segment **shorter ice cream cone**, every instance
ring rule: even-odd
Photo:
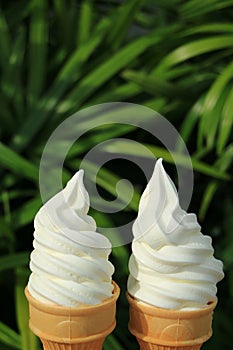
[[[126,295],[130,305],[130,314],[129,329],[133,335],[135,335],[140,345],[140,350],[199,350],[202,344],[210,338],[212,334],[212,315],[217,302],[212,302],[204,308],[197,310],[184,311],[163,309],[138,301],[128,294]]]
[[[29,303],[29,308],[30,318],[29,325],[31,329],[41,340],[43,344],[44,350],[101,350],[104,341],[107,335],[111,333],[115,327],[116,323],[115,317],[116,311],[116,301],[119,295],[120,290],[116,283],[113,281],[114,287],[113,296],[107,299],[100,304],[92,306],[84,306],[77,308],[65,307],[57,305],[51,305],[39,302],[29,292],[26,286],[25,293]]]

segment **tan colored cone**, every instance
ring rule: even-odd
[[[115,327],[116,323],[115,317],[116,311],[116,301],[119,295],[120,290],[117,284],[113,282],[114,286],[113,297],[106,299],[103,303],[92,306],[86,306],[79,308],[72,308],[45,304],[38,301],[30,294],[26,286],[25,293],[29,303],[29,308],[30,318],[29,325],[31,329],[41,340],[43,344],[44,350],[101,350],[104,341],[107,335],[111,333]]]
[[[140,345],[140,350],[199,350],[202,344],[210,338],[212,334],[212,321],[213,311],[217,302],[213,302],[205,308],[199,310],[185,311],[161,309],[145,303],[141,303],[128,294],[126,295],[130,305],[130,314],[129,329],[133,335],[135,335]]]

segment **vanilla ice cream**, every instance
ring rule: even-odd
[[[223,277],[223,264],[213,256],[212,238],[201,233],[201,228],[197,221],[196,215],[187,213],[180,208],[177,190],[163,167],[161,158],[156,163],[153,174],[140,200],[138,216],[133,225],[133,234],[132,253],[129,263],[130,275],[128,281],[128,291],[130,295],[143,302],[165,309],[196,309],[204,307],[209,303],[216,300],[217,284]]]
[[[112,278],[114,268],[108,259],[111,249],[111,244],[107,238],[101,234],[96,232],[96,224],[94,219],[87,214],[89,209],[89,196],[83,184],[83,170],[79,170],[67,184],[67,186],[44,204],[35,217],[34,224],[35,228],[33,245],[34,249],[31,254],[30,267],[32,272],[29,279],[28,285],[28,289],[32,296],[42,302],[74,307],[85,304],[92,305],[98,304],[107,298],[111,297],[113,289]]]

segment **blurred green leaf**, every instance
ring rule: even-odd
[[[25,56],[26,44],[26,34],[24,29],[20,30],[13,46],[10,58],[10,66],[11,68],[9,74],[9,79],[11,86],[9,90],[10,94],[9,98],[13,100],[15,113],[17,114],[18,118],[22,120],[24,113],[24,108],[23,83],[23,79],[24,73],[22,68],[23,66],[23,61]]]
[[[10,55],[11,45],[11,39],[9,30],[8,25],[6,19],[2,10],[0,8],[0,38],[1,36],[0,45],[0,53],[1,51],[0,59],[0,63],[3,69],[9,69],[9,66],[6,66],[6,62],[8,61]]]
[[[233,31],[233,24],[229,22],[230,23],[226,22],[226,23],[217,22],[215,23],[201,25],[197,27],[193,28],[189,28],[185,34],[187,35],[203,33],[232,33]]]
[[[23,95],[22,97],[23,89],[21,83],[22,72],[21,69],[25,51],[25,30],[20,30],[16,38],[9,56],[9,65],[8,69],[3,70],[2,84],[3,92],[10,100],[14,98],[16,110],[18,114],[22,113],[23,107]]]
[[[67,20],[68,16],[67,14],[67,10],[66,1],[62,0],[53,0],[54,7],[54,11],[56,15],[55,17],[57,24],[56,22],[56,27],[58,31],[59,38],[60,40],[61,46],[66,46],[65,42],[67,37],[67,27],[69,24],[69,22]]]
[[[28,63],[29,67],[29,77],[27,91],[27,95],[29,103],[29,106],[33,106],[37,100],[41,93],[45,79],[46,69],[47,54],[48,36],[48,27],[47,22],[48,9],[46,0],[33,0],[30,28],[29,41],[29,59]]]
[[[200,131],[199,129],[200,134],[206,137],[208,146],[213,146],[215,139],[217,129],[220,118],[220,112],[216,107],[226,86],[233,76],[233,63],[231,62],[221,73],[214,82],[207,94],[204,102],[202,116],[200,126]],[[228,114],[224,116],[227,120],[231,115],[231,111],[224,110]],[[216,109],[217,113],[212,113]],[[225,101],[225,94],[224,99]],[[228,108],[230,107],[225,107]],[[222,138],[221,141],[222,143]]]
[[[0,321],[0,343],[7,345],[8,345],[14,349],[22,349],[21,340],[21,338],[19,334],[18,334],[12,329]]]
[[[120,125],[119,123],[117,128],[113,128],[112,124],[107,124],[95,129],[97,133],[94,133],[88,137],[88,143],[83,143],[77,142],[71,147],[67,156],[67,160],[78,156],[94,146],[100,143],[112,138],[121,136],[135,129],[135,126],[126,124]]]
[[[85,0],[81,2],[80,13],[78,21],[78,30],[77,41],[78,45],[80,45],[86,42],[89,38],[91,30],[92,19],[93,15],[93,0]]]
[[[74,89],[63,102],[58,105],[57,112],[60,113],[64,113],[73,108],[77,109],[89,97],[109,79],[135,59],[141,54],[149,47],[155,44],[160,40],[159,36],[155,35],[150,36],[136,39],[121,49],[108,60],[103,63],[91,72],[85,77],[81,80],[77,88]]]
[[[105,350],[105,349],[108,350],[108,349],[115,350],[121,350],[122,348],[121,344],[119,342],[113,334],[111,334],[106,338],[103,348]]]
[[[3,191],[1,195],[1,199],[3,204],[3,208],[5,220],[8,224],[9,223],[11,219],[11,214],[9,198],[8,193],[7,191]]]
[[[1,94],[1,90],[0,92],[0,96],[1,112],[1,123],[0,136],[2,140],[3,136],[3,135],[7,135],[11,134],[14,129],[15,125],[14,124],[14,118],[10,110],[9,104],[7,100],[4,95]]]
[[[10,255],[2,256],[0,258],[0,271],[1,271],[14,268],[28,264],[29,260],[29,253],[27,252],[19,252],[21,253],[8,254]]]
[[[201,205],[199,212],[199,216],[201,220],[203,220],[205,216],[209,206],[212,200],[214,195],[216,192],[218,188],[218,182],[214,180],[208,184],[208,185],[203,195]],[[215,163],[214,166],[220,170],[220,171],[225,172],[230,166],[233,162],[233,146],[231,145],[230,145],[221,156]]]
[[[101,103],[106,103],[110,101],[126,101],[130,98],[132,98],[138,94],[141,90],[139,86],[137,84],[131,83],[124,83],[123,85],[117,86],[116,87],[105,91],[98,95],[98,94],[93,96],[84,107],[93,105]]]
[[[15,242],[15,238],[14,233],[12,230],[10,225],[8,221],[7,221],[1,217],[0,218],[0,239],[2,244],[4,239],[7,240],[7,247],[9,252],[13,252]]]
[[[113,19],[113,23],[111,31],[109,33],[107,40],[108,45],[109,45],[114,49],[118,48],[125,37],[126,34],[128,30],[131,26],[134,21],[135,14],[136,14],[142,5],[143,1],[144,0],[131,0],[122,3],[117,10]]]
[[[221,154],[224,148],[227,143],[229,136],[231,136],[231,132],[233,123],[233,89],[232,87],[226,99],[222,112],[222,117],[220,121],[220,125],[219,134],[217,141],[217,151],[220,155]]]
[[[203,114],[203,108],[204,100],[205,96],[201,96],[192,106],[191,110],[188,112],[186,117],[181,126],[180,130],[180,134],[182,138],[185,143],[188,142],[189,139],[194,129],[196,124],[198,123],[199,119]],[[177,151],[181,151],[183,146],[182,144],[178,144]]]
[[[208,0],[204,1],[198,0],[192,0],[184,3],[181,7],[181,14],[186,17],[191,18],[203,15],[212,12],[216,11],[232,6],[233,4],[232,0],[220,0],[222,1],[216,0]]]
[[[144,148],[137,144],[134,144],[134,147],[132,147],[132,142],[125,140],[116,140],[111,142],[111,144],[105,145],[100,148],[106,152],[126,154],[135,155],[143,157],[148,157],[149,153],[145,150],[147,149],[153,153],[156,158],[162,158],[166,161],[170,163],[174,163],[175,158],[176,164],[187,166],[188,160],[184,155],[174,152],[170,152],[165,149],[160,147],[156,147],[152,145],[144,144]],[[205,163],[192,158],[192,165],[195,170],[206,175],[216,178],[221,179],[228,180],[232,177],[230,175],[216,168]]]
[[[29,200],[11,213],[12,221],[12,225],[15,229],[26,225],[32,222],[35,216],[35,215],[41,206],[41,198],[37,197],[30,200]]]
[[[17,175],[23,176],[31,180],[36,181],[38,178],[38,170],[36,166],[16,153],[8,147],[2,143],[0,141],[0,165],[16,174]]]
[[[178,64],[186,61],[197,56],[217,50],[224,49],[228,48],[233,46],[233,35],[218,35],[218,36],[206,38],[198,40],[185,44],[180,47],[176,49],[165,57],[158,66],[156,70],[157,74],[161,74],[165,71]]]
[[[156,95],[161,94],[166,97],[172,97],[174,98],[176,96],[185,97],[188,93],[183,85],[183,87],[179,85],[170,83],[160,77],[147,75],[141,72],[136,72],[128,70],[127,70],[122,73],[122,77],[136,84],[141,87],[141,91],[143,91],[147,92],[153,96],[158,96]]]
[[[52,111],[68,87],[79,78],[82,73],[82,65],[88,58],[99,44],[106,33],[110,23],[109,20],[104,18],[98,25],[95,32],[89,41],[75,51],[61,68],[54,82],[44,98],[41,99],[36,109],[31,114],[21,128],[15,135],[12,141],[14,148],[21,151],[25,148],[39,130],[46,122],[48,116]]]
[[[33,334],[29,328],[29,309],[28,302],[25,296],[24,292],[28,279],[29,275],[29,271],[22,268],[17,268],[16,271],[15,297],[16,309],[16,316],[18,328],[20,332],[22,341],[22,350],[38,350],[39,344],[37,337]]]
[[[169,108],[165,98],[153,98],[144,102],[144,104],[145,106],[155,110],[156,111],[161,113],[165,113],[167,112]],[[167,110],[166,108],[167,106]]]

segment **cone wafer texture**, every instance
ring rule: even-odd
[[[138,340],[138,341],[140,345],[140,350],[199,350],[201,346],[202,345],[186,346],[166,346],[149,343],[148,343],[141,341]]]
[[[65,344],[47,341],[46,340],[42,340],[44,350],[101,350],[103,345],[104,339],[105,338],[91,342],[75,344]]]
[[[113,295],[98,305],[85,306],[77,308],[64,307],[42,303],[35,299],[29,292],[27,288],[24,290],[29,303],[30,318],[29,325],[31,329],[41,340],[45,350],[102,350],[102,345],[107,335],[110,334],[115,327],[116,323],[115,317],[116,311],[116,301],[119,295],[120,290],[116,283],[113,281],[114,288]]]
[[[212,334],[212,322],[213,310],[216,305],[216,301],[199,310],[185,311],[163,309],[144,303],[140,302],[127,294],[127,297],[130,304],[130,317],[129,328],[132,334],[135,335],[140,345],[141,350],[199,350],[202,344],[210,338]]]

